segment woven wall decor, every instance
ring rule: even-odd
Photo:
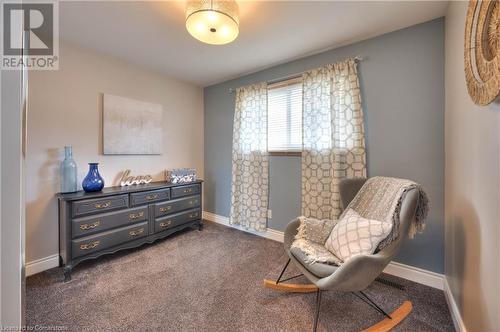
[[[480,105],[487,105],[496,99],[500,94],[500,4],[499,0],[486,1],[470,0],[466,20],[464,54],[465,72],[468,91],[475,104]]]

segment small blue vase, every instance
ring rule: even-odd
[[[98,163],[89,163],[89,171],[82,183],[82,188],[87,192],[91,192],[100,191],[103,189],[104,185],[104,180],[99,173],[98,168]]]
[[[65,158],[61,164],[60,170],[61,180],[61,193],[69,193],[77,191],[77,166],[72,156],[72,146],[65,146]]]

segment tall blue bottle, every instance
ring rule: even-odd
[[[75,162],[72,157],[72,146],[65,146],[65,158],[62,162],[60,167],[61,181],[61,189],[60,187],[62,193],[69,193],[77,191],[77,166]]]
[[[82,183],[82,188],[87,192],[101,191],[103,189],[104,185],[104,180],[99,173],[98,168],[98,163],[89,163],[89,171]]]

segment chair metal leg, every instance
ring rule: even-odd
[[[283,282],[298,278],[299,277],[303,276],[303,274],[298,274],[300,275],[296,275],[282,280],[279,282]]]
[[[370,298],[363,292],[361,291],[358,292],[369,302],[365,302],[370,305],[378,311],[390,319],[392,319],[393,318],[380,307]],[[353,293],[356,295],[358,294]],[[361,299],[363,299],[362,297]]]
[[[315,315],[313,328],[313,332],[316,332],[319,319],[320,308],[321,300],[321,294],[322,294],[320,289],[317,290],[316,305],[316,310]]]
[[[280,274],[276,282],[277,285],[280,281],[280,280],[288,266],[291,260],[290,258],[289,258],[283,269]]]

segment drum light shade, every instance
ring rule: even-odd
[[[189,33],[195,38],[205,43],[216,45],[221,45],[229,43],[233,41],[237,38],[239,32],[238,5],[234,0],[199,0],[197,1],[188,1],[186,8],[186,27]]]

